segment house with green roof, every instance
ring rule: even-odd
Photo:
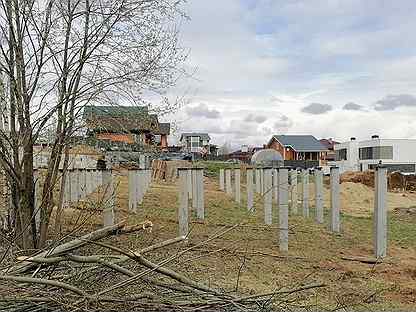
[[[168,144],[167,138],[170,133],[170,123],[165,123],[159,122],[157,114],[150,114],[147,106],[116,106],[118,105],[104,106],[89,105],[84,107],[83,114],[83,119],[87,132],[87,137],[93,137],[96,139],[110,142],[122,142],[128,144],[137,144],[147,146],[155,146],[163,149],[167,148]]]

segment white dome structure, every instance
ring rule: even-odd
[[[252,165],[261,166],[278,166],[283,165],[283,158],[281,154],[277,151],[273,149],[264,149],[258,151],[254,153],[251,159],[251,163]]]

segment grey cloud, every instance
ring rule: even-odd
[[[375,110],[379,111],[383,111],[394,110],[399,107],[415,107],[416,105],[416,99],[413,95],[405,94],[401,94],[399,95],[388,95],[375,103]]]
[[[323,114],[332,110],[332,106],[328,104],[314,103],[312,103],[302,108],[301,111],[305,113],[316,115]]]
[[[187,114],[192,117],[201,117],[211,119],[215,119],[220,117],[220,113],[219,111],[214,109],[210,109],[207,105],[203,104],[199,104],[198,106],[190,107],[189,106],[186,110]]]
[[[293,125],[293,121],[288,117],[286,115],[283,115],[274,123],[273,127],[276,131],[280,130],[283,128],[289,128]]]
[[[281,99],[275,96],[271,96],[270,101],[271,102],[284,103],[284,100]]]
[[[343,107],[343,110],[360,111],[364,109],[362,105],[357,104],[353,102],[348,102],[350,103],[346,103]]]
[[[244,121],[249,122],[254,122],[260,124],[266,121],[267,119],[267,117],[259,115],[249,114],[244,119]]]

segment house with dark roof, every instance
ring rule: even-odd
[[[188,132],[186,133],[182,133],[179,142],[180,140],[180,144],[182,147],[182,151],[190,153],[209,154],[211,153],[210,142],[210,136],[206,133],[192,132]]]
[[[310,135],[273,135],[267,144],[267,148],[271,148],[277,150],[282,156],[285,161],[312,161],[320,163],[323,158],[323,154],[327,151],[326,147],[321,144],[314,136]]]
[[[152,146],[156,146],[162,148],[167,148],[168,144],[167,137],[170,133],[170,123],[162,123],[158,121],[158,115],[149,113],[147,106],[97,106],[89,105],[84,107],[83,114],[83,118],[87,131],[87,137],[93,137],[97,139],[109,142],[122,142],[128,144],[135,144]]]

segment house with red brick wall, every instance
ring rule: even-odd
[[[105,141],[111,144],[113,142],[158,147],[165,150],[168,146],[168,142],[167,138],[170,133],[170,123],[165,123],[159,122],[157,114],[150,114],[147,106],[97,106],[89,105],[84,108],[83,117],[87,131],[87,137],[93,137],[98,140]]]
[[[273,135],[267,144],[267,148],[275,149],[280,153],[285,161],[312,161],[321,163],[324,154],[327,150],[314,136],[310,135]]]
[[[334,147],[335,145],[341,143],[336,141],[335,141],[331,138],[327,139],[321,139],[319,140],[322,145],[326,147],[327,151],[325,153],[324,151],[323,157],[324,161],[328,162],[329,161],[335,161],[336,157]]]

